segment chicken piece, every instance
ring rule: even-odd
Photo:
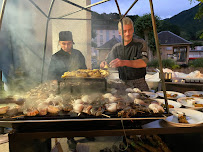
[[[26,113],[27,116],[35,116],[40,112],[36,109],[28,109]]]
[[[145,103],[143,100],[135,98],[134,101],[134,103],[140,105],[144,106],[148,106],[150,104]]]
[[[101,106],[97,107],[99,106],[96,106],[92,107],[91,111],[90,109],[91,115],[97,116],[101,116],[104,111],[104,107]]]
[[[140,97],[141,96],[137,93],[128,93],[128,97],[130,97],[130,99],[135,100],[135,99]]]
[[[9,106],[4,106],[6,107],[1,107],[0,110],[0,114],[5,114],[9,108]]]
[[[77,113],[81,113],[84,107],[84,105],[82,104],[73,104],[73,111]]]
[[[131,88],[127,88],[125,91],[129,93],[131,93],[135,91]]]
[[[20,108],[14,108],[10,109],[9,107],[9,109],[6,113],[6,115],[11,116],[9,117],[14,116],[18,114],[18,109]]]
[[[157,104],[153,104],[155,103],[151,104],[148,106],[150,110],[151,109],[154,113],[163,113],[164,111],[163,107]]]
[[[51,105],[49,105],[47,109],[49,113],[56,114],[60,111],[58,107]]]
[[[179,118],[178,119],[179,123],[183,123],[188,124],[189,123],[186,118],[186,115],[181,115],[177,117]]]
[[[117,109],[119,110],[120,109],[124,109],[126,106],[126,104],[122,102],[119,101],[117,104]]]
[[[92,107],[91,105],[85,105],[83,108],[82,112],[86,113],[90,115],[91,114],[90,109],[91,111]]]
[[[112,103],[104,105],[106,106],[106,110],[110,112],[116,112],[117,110],[117,103]]]
[[[124,109],[118,112],[118,117],[121,117],[128,118],[137,114],[138,110],[137,112],[137,109],[132,109],[132,108],[128,106],[129,107],[127,107]]]
[[[107,93],[102,96],[105,98],[109,98],[113,96],[111,93]]]
[[[73,105],[71,104],[65,104],[63,108],[64,111],[68,112],[72,110],[73,110]]]

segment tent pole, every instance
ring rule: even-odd
[[[138,0],[135,0],[133,3],[126,12],[121,18],[120,20],[122,20],[127,14],[136,3]]]
[[[166,93],[166,89],[164,77],[163,72],[163,68],[161,58],[159,44],[158,36],[157,31],[155,19],[154,14],[153,5],[152,0],[149,0],[150,4],[151,14],[153,29],[155,41],[157,53],[159,65],[160,74],[162,85],[162,87],[164,95],[166,108],[167,113],[169,113],[168,103]]]
[[[80,9],[76,11],[66,14],[62,16],[56,17],[59,18],[64,18],[65,17],[73,14],[79,12],[83,10],[85,10],[92,7],[100,4],[111,0],[103,0],[95,3],[82,8],[83,9]],[[93,11],[92,10],[92,12],[93,12]]]
[[[7,0],[3,0],[1,12],[0,17],[0,29],[1,31],[2,22],[4,13],[5,7]]]
[[[43,78],[44,68],[45,61],[46,51],[47,37],[48,31],[48,27],[50,19],[51,12],[53,7],[53,5],[55,1],[56,0],[52,0],[49,10],[47,21],[46,26],[46,30],[44,43],[44,47],[43,62],[41,76],[41,84],[43,82]]]
[[[36,4],[31,0],[29,0],[41,13],[46,17],[48,17]]]

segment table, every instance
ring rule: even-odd
[[[167,92],[168,91],[174,91],[182,93],[185,93],[187,91],[203,91],[203,84],[199,83],[188,83],[172,82],[165,82]],[[162,90],[161,83],[162,82],[160,82],[158,90],[160,90],[158,91]]]
[[[12,124],[13,128],[13,130],[9,135],[9,144],[10,152],[15,152],[23,148],[21,144],[19,144],[28,140],[29,139],[31,143],[33,139],[39,139],[59,138],[66,137],[85,137],[106,136],[124,136],[124,132],[123,129],[118,127],[118,128],[119,129],[112,127],[109,123],[107,128],[102,129],[102,127],[98,127],[94,129],[90,127],[84,126],[80,127],[79,129],[73,128],[74,126],[67,127],[67,123],[55,123],[57,124],[51,123],[52,124],[46,123],[40,124],[44,128],[45,126],[49,126],[50,128],[46,130],[47,129],[42,129],[41,131],[37,125],[37,124],[30,123],[26,123],[22,125],[24,126],[17,124]],[[127,136],[132,135],[137,135],[156,134],[183,134],[190,133],[188,134],[195,133],[203,133],[203,126],[191,127],[168,127],[160,125],[160,124],[164,124],[163,120],[157,120],[149,123],[145,124],[140,128],[139,128],[135,126],[135,128],[127,128],[126,127],[125,132]],[[24,129],[30,126],[31,126],[32,125],[31,129]],[[58,129],[53,127],[58,125]],[[138,121],[134,124],[139,123]],[[103,124],[105,123],[101,123],[99,125]],[[36,128],[36,130],[32,130],[35,128]],[[24,128],[19,128],[19,127],[23,127]]]

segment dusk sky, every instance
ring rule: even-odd
[[[162,19],[169,18],[183,11],[191,8],[198,4],[199,3],[195,1],[191,3],[189,0],[153,0],[154,13]],[[147,13],[150,13],[150,7],[149,0],[138,0],[136,4],[134,6],[129,12],[128,15],[137,15],[141,16]],[[97,12],[100,13],[118,13],[118,11],[116,5],[115,0],[111,0],[105,3],[92,7],[92,10]],[[117,0],[120,7],[121,13],[124,14],[133,3],[136,0]],[[102,0],[91,0],[91,2],[92,4],[98,2]]]

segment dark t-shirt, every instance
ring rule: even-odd
[[[106,59],[107,61],[107,63],[109,63],[113,60],[117,58],[121,59],[122,60],[130,60],[143,59],[142,51],[141,50],[143,46],[142,43],[133,41],[131,41],[128,45],[124,46],[120,43],[116,44],[109,53]],[[137,79],[144,78],[146,74],[146,68],[135,68],[129,67],[123,66],[125,67],[118,67],[119,77],[120,79],[125,80],[132,80]]]
[[[53,55],[52,56],[51,61],[49,66],[48,77],[49,80],[57,80],[61,79],[61,77],[64,73],[64,72],[77,70],[80,69],[85,69],[87,68],[85,63],[85,59],[83,55],[79,50],[73,49],[72,50],[71,54],[68,54],[70,53],[63,51],[62,49]]]

